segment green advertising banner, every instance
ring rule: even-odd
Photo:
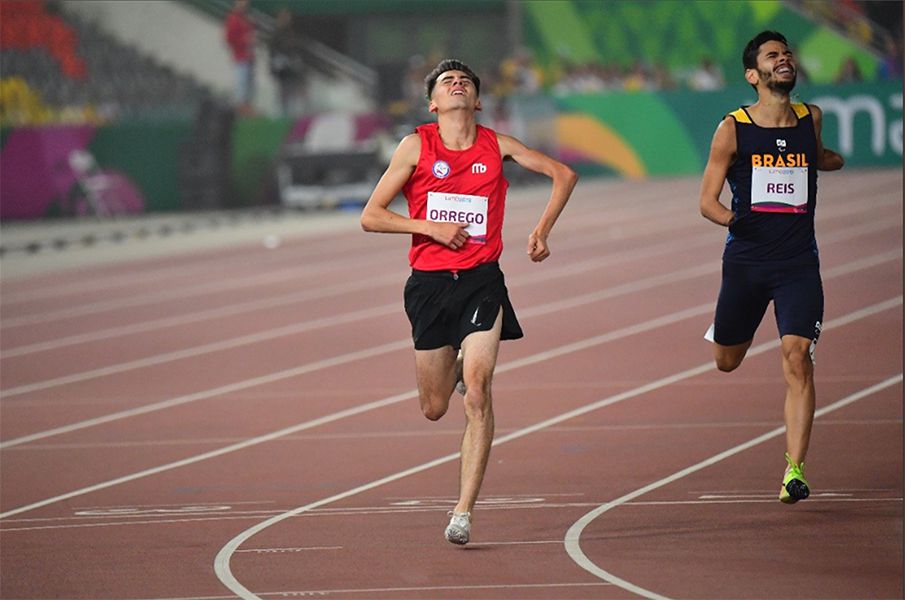
[[[548,106],[552,114],[540,115],[536,111],[537,102],[530,99],[514,100],[515,112],[519,114],[519,102],[535,107],[531,118],[554,121],[555,148],[561,158],[590,174],[614,174],[629,177],[702,173],[707,160],[711,138],[720,120],[730,111],[757,100],[750,86],[736,86],[716,92],[694,92],[688,91],[593,94],[556,97]],[[883,82],[867,84],[802,86],[794,100],[819,105],[824,112],[823,143],[843,155],[848,167],[891,166],[902,165],[902,82]],[[532,123],[522,123],[518,128],[532,132]],[[543,140],[525,139],[526,143],[544,146]]]
[[[779,30],[788,38],[810,80],[816,83],[832,83],[846,58],[854,59],[867,79],[872,79],[879,65],[878,58],[845,36],[797,11],[779,0],[645,0],[531,0],[523,3],[525,41],[545,68],[554,70],[564,65],[597,64],[628,66],[639,57],[652,64],[659,64],[671,69],[683,69],[705,57],[712,59],[728,77],[742,73],[741,54],[744,43],[762,30]]]

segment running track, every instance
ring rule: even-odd
[[[248,243],[4,281],[2,289],[2,404],[0,408],[0,596],[5,599],[189,599],[318,597],[337,599],[896,598],[903,598],[902,291],[902,170],[822,173],[818,225],[827,304],[824,333],[817,351],[818,412],[807,469],[814,495],[793,507],[776,502],[783,461],[781,376],[774,321],[768,312],[745,364],[731,376],[714,371],[704,335],[719,285],[719,260],[724,232],[697,215],[698,179],[582,181],[552,236],[552,257],[538,266],[524,256],[525,239],[546,201],[545,188],[521,188],[511,192],[502,266],[527,338],[502,345],[495,385],[496,439],[469,546],[453,547],[441,537],[457,488],[457,450],[464,422],[457,396],[448,415],[435,424],[422,418],[415,397],[411,346],[401,304],[407,238],[363,234],[353,213],[345,230],[292,237],[275,250]]]

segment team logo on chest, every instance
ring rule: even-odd
[[[451,169],[448,163],[442,160],[438,160],[433,164],[432,171],[433,174],[436,178],[441,179],[445,178],[451,173]]]

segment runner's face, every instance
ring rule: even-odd
[[[430,104],[431,113],[437,111],[441,106],[445,108],[474,108],[480,111],[480,104],[477,98],[477,91],[472,80],[466,73],[456,70],[452,70],[440,74],[437,78]]]
[[[779,41],[772,40],[762,44],[759,51],[756,71],[760,83],[764,84],[769,90],[787,93],[793,89],[796,83],[797,75],[797,68],[793,54],[787,46]]]

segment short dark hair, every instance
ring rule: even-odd
[[[745,47],[742,56],[743,65],[746,70],[756,68],[757,64],[757,56],[761,45],[769,41],[777,41],[782,43],[787,46],[789,45],[786,38],[780,32],[768,30],[760,33],[749,41]]]
[[[425,78],[426,96],[429,101],[438,77],[443,73],[452,70],[457,70],[463,72],[473,81],[478,96],[480,92],[480,79],[470,68],[470,67],[461,61],[456,59],[443,59]]]

